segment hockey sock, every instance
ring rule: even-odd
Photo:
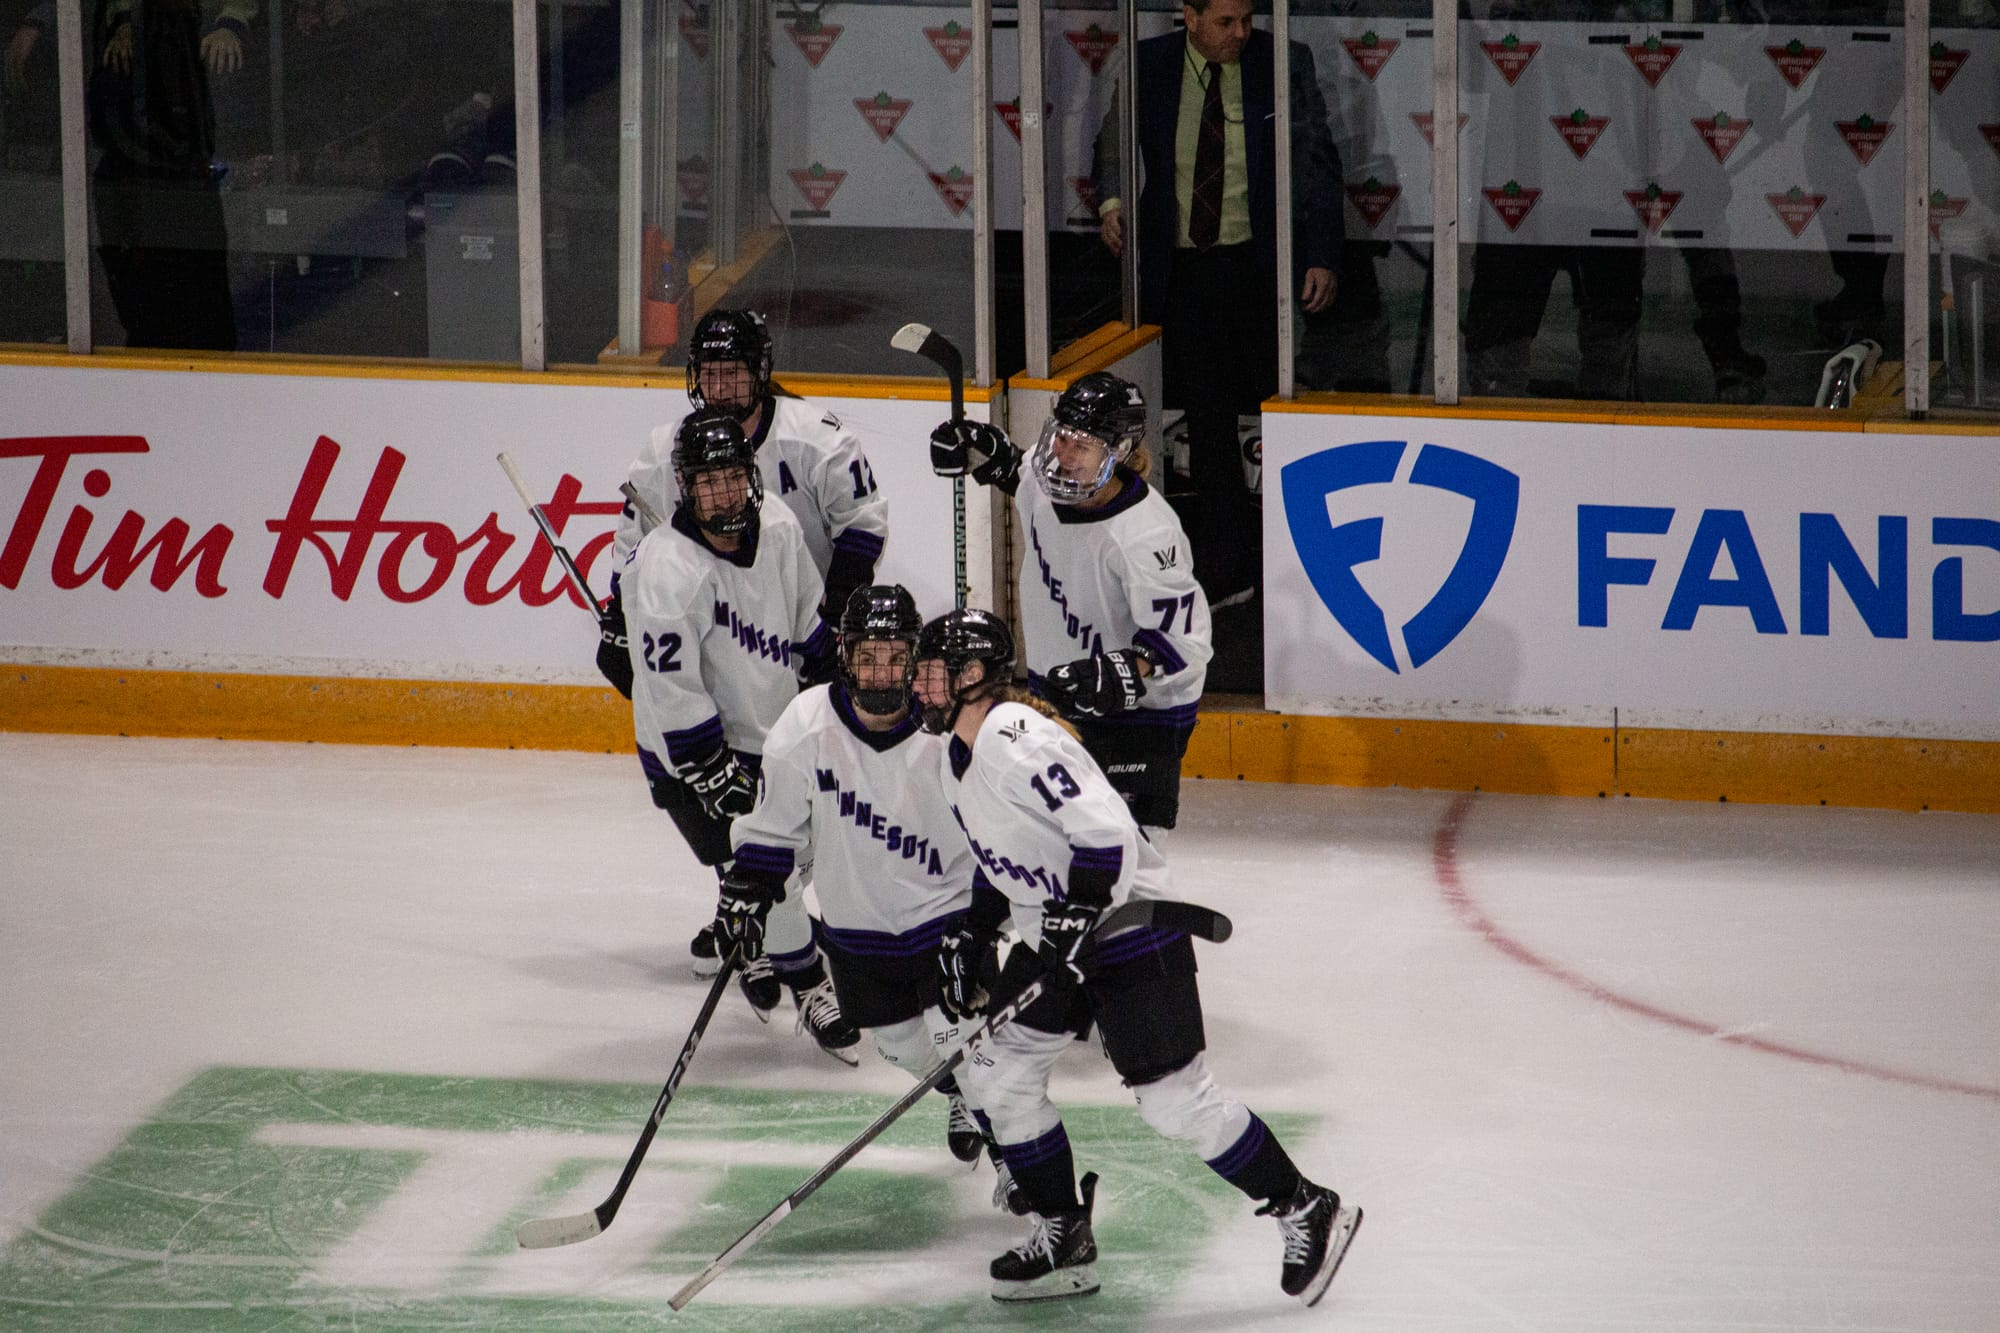
[[[773,953],[769,955],[774,973],[789,988],[795,991],[810,990],[828,979],[825,969],[816,947],[809,943],[803,949],[788,953]]]
[[[1065,1127],[1059,1123],[1052,1130],[1025,1144],[1001,1144],[1001,1152],[1019,1190],[1035,1211],[1044,1215],[1080,1207],[1075,1191],[1074,1159]]]
[[[1252,1112],[1248,1127],[1232,1146],[1220,1156],[1206,1161],[1209,1167],[1249,1197],[1267,1201],[1291,1198],[1298,1186],[1301,1175],[1275,1135],[1261,1119]]]

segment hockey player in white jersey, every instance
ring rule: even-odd
[[[920,1080],[963,1035],[939,1007],[935,960],[943,937],[962,926],[973,899],[973,858],[936,782],[943,740],[919,729],[910,693],[920,616],[911,594],[900,586],[871,585],[855,591],[840,621],[838,674],[832,684],[804,690],[788,705],[765,739],[762,792],[755,807],[733,824],[734,863],[724,879],[717,928],[719,948],[753,958],[764,948],[765,918],[778,903],[802,891],[795,872],[808,865],[820,911],[820,942],[844,1018],[872,1034],[882,1057]],[[971,1163],[980,1154],[985,1136],[953,1079],[938,1085],[948,1099],[947,1142],[957,1159]]]
[[[852,590],[871,582],[888,533],[887,506],[858,439],[828,410],[787,393],[772,381],[772,344],[763,315],[750,310],[716,309],[701,318],[691,334],[687,355],[687,392],[693,410],[720,409],[736,416],[755,451],[765,491],[781,499],[798,519],[824,589],[822,613],[829,625],[836,621]],[[630,467],[628,481],[659,515],[668,514],[679,495],[670,461],[679,421],[656,427]],[[625,634],[621,584],[615,577],[600,617],[599,669],[629,697],[627,662],[618,642]],[[615,529],[611,568],[618,570],[647,527],[629,500]]]
[[[683,420],[672,455],[681,497],[668,522],[648,533],[627,558],[622,577],[629,596],[629,637],[637,750],[656,805],[667,810],[698,859],[724,877],[731,857],[730,822],[753,807],[766,735],[796,694],[801,661],[831,658],[831,633],[819,616],[820,583],[795,519],[785,507],[765,500],[750,447],[733,415],[706,408]],[[794,900],[773,911],[766,949],[743,966],[741,988],[761,1018],[779,1003],[781,982],[792,991],[803,1022],[823,1048],[856,1065],[859,1036],[840,1016],[802,901]],[[722,964],[711,923],[690,944],[697,975],[712,975]]]
[[[941,475],[969,475],[1014,494],[1028,550],[1020,571],[1017,603],[1029,649],[1029,685],[1069,719],[1149,836],[1159,843],[1177,820],[1180,772],[1212,652],[1210,610],[1194,575],[1187,538],[1172,507],[1144,480],[1146,408],[1137,385],[1100,371],[1084,376],[1061,395],[1037,444],[1026,460],[1001,429],[982,422],[946,422],[931,437],[933,468]],[[1024,460],[1033,484],[1019,484]]]
[[[1150,1127],[1193,1148],[1209,1167],[1277,1219],[1283,1242],[1281,1289],[1311,1306],[1323,1295],[1363,1214],[1300,1173],[1266,1123],[1217,1087],[1204,1067],[1205,1034],[1192,943],[1182,932],[1138,926],[1099,941],[1090,936],[1102,912],[1126,901],[1172,898],[1168,868],[1083,746],[1011,680],[1015,647],[1004,621],[975,609],[951,612],[926,625],[919,639],[916,688],[924,729],[949,737],[940,778],[978,862],[1009,903],[1021,940],[988,990],[1005,998],[1039,973],[1050,991],[997,1032],[962,1070],[966,1093],[985,1110],[1016,1184],[1038,1216],[1031,1238],[991,1263],[997,1300],[1046,1300],[1097,1291],[1091,1217],[1095,1174],[1084,1176],[1079,1200],[1071,1145],[1047,1086],[1061,1051],[1095,1024],[1111,1061]],[[985,999],[973,988],[946,985],[946,1010],[965,1017]],[[987,947],[977,940],[955,942],[960,955]]]

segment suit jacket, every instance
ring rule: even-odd
[[[1175,163],[1175,147],[1187,38],[1184,29],[1140,41],[1135,54],[1137,118],[1135,138],[1140,162],[1140,188],[1135,235],[1140,248],[1140,317],[1146,323],[1164,323],[1166,291],[1179,224]],[[1293,137],[1294,283],[1312,266],[1338,271],[1344,230],[1341,167],[1310,49],[1295,41],[1290,46],[1290,105]],[[1269,31],[1253,30],[1240,55],[1245,145],[1252,237],[1268,276],[1267,293],[1275,293],[1277,264],[1274,82],[1275,42]],[[1100,198],[1121,197],[1115,111],[1097,140],[1093,174]]]

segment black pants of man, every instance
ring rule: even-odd
[[[1238,414],[1254,414],[1276,386],[1276,298],[1253,244],[1176,250],[1168,288],[1163,352],[1167,398],[1185,411],[1196,519],[1190,534],[1196,575],[1211,603],[1252,587],[1259,578],[1261,554],[1261,513],[1246,486],[1237,430]]]

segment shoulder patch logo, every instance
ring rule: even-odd
[[[998,730],[998,734],[1010,742],[1018,740],[1027,733],[1026,723],[1020,722],[1005,724]]]
[[[1178,547],[1176,543],[1162,550],[1155,550],[1151,553],[1162,571],[1173,568],[1176,564],[1178,556]]]

